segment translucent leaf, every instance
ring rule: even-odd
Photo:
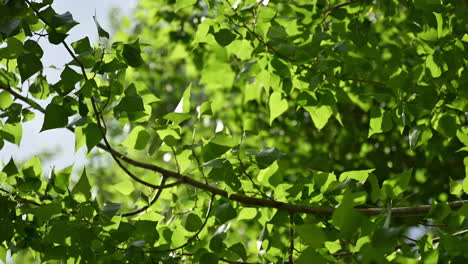
[[[238,218],[237,216],[237,221],[244,220],[250,220],[255,218],[257,214],[257,209],[255,208],[242,208],[239,213]]]
[[[349,178],[352,179],[354,179],[358,181],[365,182],[367,179],[370,173],[371,173],[376,169],[370,169],[366,170],[360,170],[350,171],[344,172],[340,174],[339,181],[341,182]]]
[[[93,49],[90,44],[89,39],[88,37],[85,37],[71,44],[76,54],[79,54],[91,51],[93,51]]]
[[[22,128],[22,124],[20,123],[12,124],[8,123],[2,126],[0,130],[0,134],[3,139],[8,141],[19,146],[21,142],[23,132]]]
[[[191,117],[191,115],[189,114],[172,112],[167,114],[163,117],[165,119],[173,122],[173,124],[178,125],[184,121],[190,119]]]
[[[412,175],[413,170],[409,168],[409,170],[403,172],[392,176],[391,178],[384,181],[382,185],[382,192],[383,198],[384,200],[388,199],[392,199],[397,197],[404,192],[407,188]]]
[[[130,195],[134,190],[135,189],[132,181],[128,180],[124,181],[122,181],[114,185],[113,186],[114,189],[122,194],[126,196]]]
[[[444,113],[439,113],[433,116],[431,122],[434,129],[441,134],[449,138],[451,138],[455,136],[458,129],[459,129],[460,125],[460,120],[456,113],[452,110]]]
[[[437,78],[441,76],[442,72],[439,66],[434,60],[433,54],[432,56],[431,54],[426,57],[426,66],[429,70],[432,76],[432,77]]]
[[[288,109],[288,103],[286,99],[282,99],[281,93],[277,92],[273,92],[270,97],[269,101],[270,117],[270,124],[271,126],[274,120]]]
[[[146,146],[149,141],[150,137],[150,135],[147,131],[143,126],[135,126],[129,135],[126,139],[126,140],[121,144],[131,149],[132,150],[143,150]]]
[[[309,113],[314,124],[317,129],[320,130],[326,125],[329,119],[333,114],[333,110],[332,110],[331,106],[325,105],[322,105],[318,106],[305,106],[304,109]]]
[[[370,126],[369,128],[368,137],[370,137],[374,134],[387,132],[391,130],[393,126],[391,115],[388,111],[386,111],[382,108],[376,107],[372,107],[370,114]]]
[[[433,135],[431,129],[430,129],[423,125],[421,125],[410,129],[408,137],[410,148],[414,149],[415,148],[422,145],[426,144],[432,136]]]
[[[13,105],[13,99],[9,92],[4,91],[0,93],[0,109],[4,109],[8,108],[12,103]]]
[[[457,130],[456,135],[459,140],[466,146],[468,146],[468,127],[461,127],[461,128]]]
[[[190,150],[183,150],[181,153],[177,154],[177,159],[179,166],[180,172],[183,173],[190,167],[191,163],[191,162],[190,158],[192,154],[192,151]]]
[[[195,4],[196,2],[197,4],[197,0],[176,0],[175,9],[177,11],[183,8],[191,6]]]

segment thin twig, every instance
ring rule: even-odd
[[[188,239],[187,240],[185,243],[177,247],[167,249],[155,250],[151,250],[148,252],[171,252],[176,251],[185,247],[190,244],[193,240],[195,240],[204,228],[206,225],[210,216],[212,209],[212,207],[215,196],[216,195],[212,194],[211,197],[209,205],[204,221],[198,231]]]
[[[142,207],[130,212],[119,214],[123,217],[129,217],[134,216],[141,213],[145,211],[153,205],[158,200],[164,189],[158,189],[156,193],[148,204]],[[160,186],[164,185],[167,179],[167,178],[163,176],[159,185]]]
[[[294,255],[294,213],[290,213],[289,215],[290,221],[290,228],[289,226],[290,232],[290,240],[289,257],[289,264],[293,264],[294,262],[293,253]]]

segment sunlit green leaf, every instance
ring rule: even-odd
[[[272,125],[273,121],[282,114],[288,109],[288,103],[286,99],[282,99],[281,93],[277,92],[275,92],[271,94],[269,102],[270,116],[270,125]]]

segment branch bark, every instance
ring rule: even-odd
[[[256,198],[238,194],[230,194],[226,191],[212,186],[206,183],[201,182],[182,174],[151,164],[138,161],[131,158],[101,143],[96,146],[105,151],[109,152],[112,156],[122,160],[133,166],[159,173],[165,177],[178,179],[177,184],[186,184],[226,198],[246,205],[260,207],[273,208],[286,211],[290,213],[301,213],[328,216],[332,215],[335,209],[332,207],[319,207],[308,205],[299,205],[267,199]],[[408,207],[395,207],[391,209],[393,217],[425,216],[430,210],[433,205],[419,205]],[[356,208],[357,211],[367,216],[374,216],[385,212],[387,208]],[[468,200],[462,200],[448,203],[449,207],[453,210],[461,208],[464,204],[468,203]],[[25,96],[16,97],[29,105],[29,100],[24,101]],[[0,90],[13,91],[7,87],[0,86]],[[73,127],[68,129],[73,132]],[[41,110],[30,105],[37,110]]]

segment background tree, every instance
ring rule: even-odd
[[[168,1],[142,0],[135,14],[136,24],[130,27],[124,19],[121,32],[112,37],[96,23],[102,43],[92,45],[87,37],[73,43],[67,43],[67,32],[77,24],[70,13],[56,14],[49,0],[39,2],[13,0],[2,2],[0,10],[0,72],[1,144],[20,143],[23,123],[35,117],[32,108],[45,116],[42,130],[65,128],[76,134],[75,149],[86,147],[93,162],[75,183],[70,181],[71,168],[55,171],[45,178],[38,156],[21,165],[12,160],[3,166],[0,180],[0,255],[4,262],[7,250],[17,258],[26,256],[41,262],[142,263],[170,262],[228,263],[411,262],[426,261],[433,262],[464,261],[468,256],[465,249],[468,209],[461,197],[467,193],[468,101],[466,52],[468,16],[462,1],[299,1]],[[67,50],[71,58],[56,83],[48,83],[43,74],[41,46],[37,43],[37,37],[47,37],[50,44]],[[418,241],[407,236],[413,226],[426,233]],[[51,100],[45,109],[36,103],[39,98]]]

